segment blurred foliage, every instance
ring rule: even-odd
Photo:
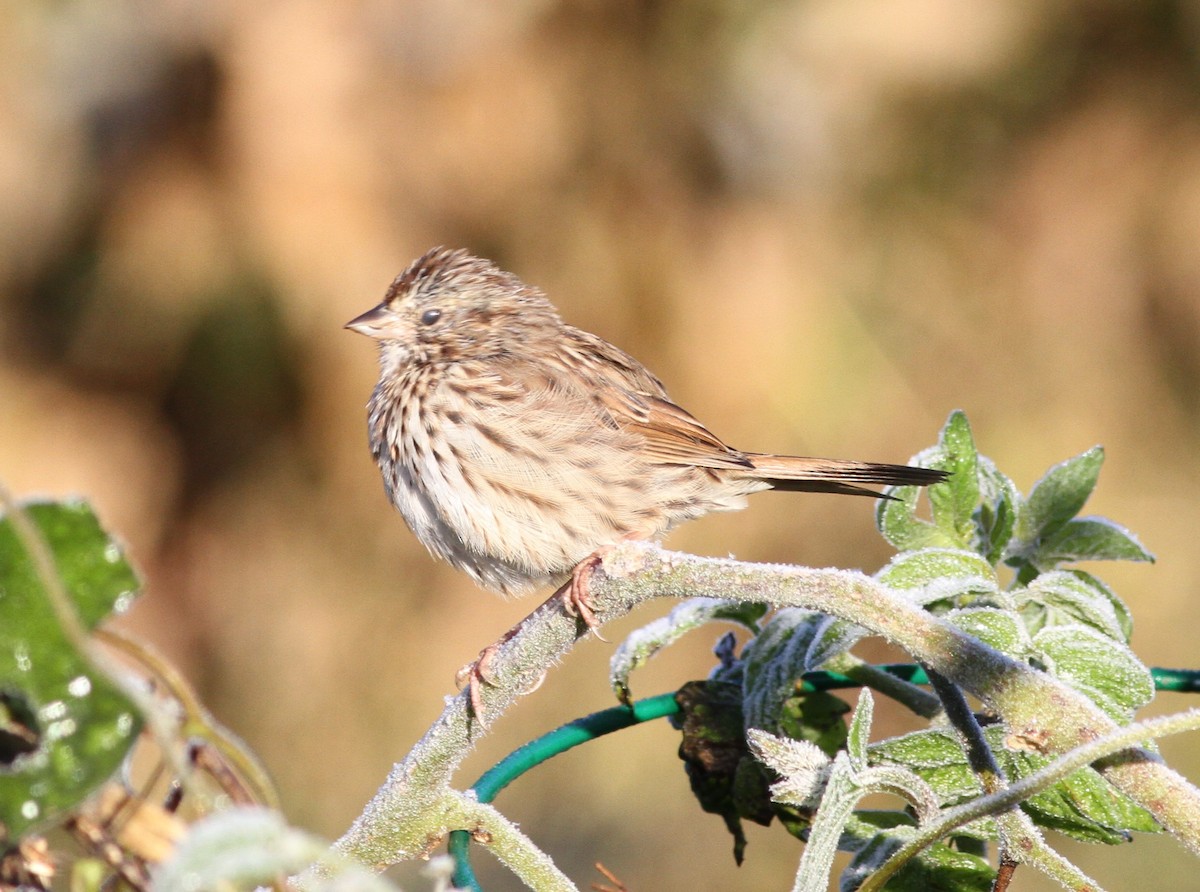
[[[62,816],[114,774],[136,739],[141,723],[133,704],[110,678],[98,671],[63,628],[38,567],[15,528],[13,519],[0,513],[0,602],[5,620],[0,628],[0,797],[0,841],[8,840]],[[132,602],[138,585],[134,571],[116,544],[103,532],[88,505],[80,503],[38,503],[25,508],[33,530],[44,537],[80,629],[92,629],[111,613],[126,611]]]
[[[1050,460],[1103,441],[1112,460],[1100,512],[1125,518],[1161,556],[1152,589],[1136,569],[1116,581],[1140,619],[1135,648],[1149,663],[1194,664],[1178,630],[1190,614],[1200,441],[1200,107],[1197,102],[1200,17],[1193,3],[1070,0],[1048,5],[986,0],[633,3],[437,0],[245,4],[77,2],[5,4],[0,16],[0,426],[0,473],[23,495],[85,493],[143,566],[150,594],[128,619],[186,668],[206,700],[270,762],[292,807],[324,835],[338,834],[451,685],[452,672],[530,606],[499,604],[427,558],[386,503],[365,445],[363,406],[376,375],[371,348],[340,325],[373,303],[407,262],[435,243],[466,245],[545,288],[569,318],[644,359],[683,404],[737,447],[884,460],[904,458],[957,405],[1024,489]],[[672,536],[674,547],[742,557],[874,568],[888,557],[859,504],[768,495],[741,514],[701,522]],[[595,764],[595,812],[610,815],[611,849],[576,853],[654,882],[724,876],[696,866],[725,845],[704,839],[651,867],[631,864],[640,834],[622,823],[622,796],[646,782],[613,789]],[[604,703],[604,651],[595,647],[566,668],[561,713],[531,713],[541,728]],[[548,792],[533,790],[524,823],[558,825]],[[748,885],[779,885],[771,863],[742,869]],[[528,735],[515,726],[497,729],[496,755]],[[666,824],[687,813],[684,793],[652,818]],[[398,676],[396,662],[416,655],[415,675]]]

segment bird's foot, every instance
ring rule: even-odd
[[[481,650],[476,660],[461,667],[455,674],[455,681],[459,690],[467,689],[471,713],[482,729],[487,730],[488,724],[484,716],[484,707],[482,697],[483,687],[496,685],[491,665],[501,648],[522,629],[522,622],[504,634],[500,639]],[[539,689],[547,676],[544,670],[534,683],[521,693],[530,694]]]
[[[484,685],[490,686],[495,684],[491,669],[491,665],[502,646],[514,637],[522,626],[518,625],[504,634],[500,639],[481,650],[476,660],[461,667],[455,674],[455,681],[459,690],[467,688],[471,713],[482,728],[486,730],[488,726],[484,716],[484,709],[482,699],[482,690]]]
[[[570,580],[554,595],[562,598],[564,608],[569,615],[576,617],[601,641],[608,641],[599,633],[599,624],[596,618],[594,602],[590,590],[590,580],[595,569],[600,566],[604,558],[615,546],[607,545],[600,548],[577,564],[573,571]]]

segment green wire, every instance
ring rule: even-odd
[[[634,702],[633,707],[620,706],[607,709],[570,722],[518,748],[486,772],[471,788],[480,803],[490,803],[503,788],[525,772],[554,756],[597,737],[643,722],[674,714],[680,711],[673,692]],[[482,892],[471,867],[469,857],[470,833],[458,829],[450,833],[448,851],[455,861],[454,883],[456,887]]]
[[[471,788],[480,803],[491,803],[502,789],[526,772],[552,757],[593,739],[636,724],[679,713],[674,693],[667,693],[635,702],[632,707],[620,706],[603,710],[570,722],[518,748],[482,775]],[[470,833],[457,829],[449,835],[448,851],[455,861],[454,883],[456,888],[482,892],[471,867],[469,855]],[[1157,691],[1192,693],[1200,691],[1200,671],[1154,668],[1151,672]],[[862,686],[858,682],[837,673],[818,671],[804,674],[800,690],[805,691],[827,690]],[[889,664],[878,667],[894,676],[915,684],[926,684],[927,680],[921,667],[909,664]]]
[[[1151,672],[1156,690],[1162,692],[1189,693],[1200,692],[1200,671],[1157,668],[1151,668]]]

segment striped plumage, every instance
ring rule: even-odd
[[[380,341],[381,377],[369,403],[369,437],[389,496],[425,547],[487,587],[510,595],[563,578],[597,549],[628,537],[655,538],[677,524],[710,512],[742,509],[749,493],[770,489],[877,495],[862,485],[931,484],[943,478],[942,472],[906,466],[749,453],[731,449],[670,400],[661,382],[632,357],[600,338],[566,324],[540,291],[466,251],[437,248],[422,256],[394,281],[383,302],[347,325]]]

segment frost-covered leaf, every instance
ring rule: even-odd
[[[13,836],[76,805],[114,773],[138,734],[140,719],[130,701],[74,647],[60,625],[34,563],[19,540],[10,518],[0,519],[0,702],[9,722],[9,738],[24,741],[19,747],[6,746],[0,754],[0,821]],[[71,603],[85,627],[91,630],[111,613],[124,611],[132,601],[139,582],[119,546],[105,533],[91,509],[82,502],[28,504],[25,513],[46,540]]]
[[[780,732],[780,712],[785,702],[797,693],[797,682],[806,670],[806,655],[813,638],[824,619],[822,614],[799,608],[787,608],[777,611],[743,650],[744,679],[743,684],[746,727],[755,727],[774,733]]]
[[[1123,841],[1127,832],[1156,830],[1157,826],[1150,815],[1122,793],[1109,785],[1094,769],[1086,768],[1028,799],[1021,806],[1039,825],[1055,829],[1080,839],[1110,843]],[[956,736],[949,732],[925,730],[874,743],[869,747],[872,764],[902,766],[914,772],[932,787],[945,806],[956,805],[982,795],[982,787],[970,768],[966,754]],[[1032,773],[1053,761],[1053,756],[1009,748],[1006,744],[1008,733],[1004,726],[991,726],[983,732],[1008,780],[1013,781]]]
[[[974,529],[973,515],[980,501],[980,492],[978,472],[978,454],[966,414],[956,410],[949,417],[941,432],[937,449],[941,454],[931,465],[950,472],[951,476],[945,481],[927,489],[934,523],[957,547],[968,547],[972,544]]]
[[[853,766],[860,771],[866,768],[868,763],[868,748],[873,716],[874,699],[869,689],[864,687],[861,691],[851,719],[847,735],[846,750]]]
[[[709,598],[695,598],[683,602],[668,614],[630,633],[615,651],[610,662],[610,683],[620,701],[627,704],[631,701],[629,678],[633,671],[643,666],[660,651],[696,628],[715,621],[732,622],[754,631],[767,610],[766,605]]]
[[[911,486],[888,487],[884,492],[892,498],[877,502],[876,513],[877,526],[884,538],[898,550],[907,550],[934,547],[956,548],[966,543],[958,526],[959,512],[965,510],[968,517],[976,500],[968,491],[977,484],[975,480],[974,449],[965,415],[955,411],[949,417],[940,434],[938,443],[918,453],[911,461],[913,465],[949,471],[952,476],[947,480],[926,488]],[[932,507],[933,521],[917,516],[917,506],[922,492],[926,493]],[[966,499],[972,500],[970,507],[963,507]]]
[[[1069,573],[1096,590],[1110,603],[1119,628],[1121,631],[1120,640],[1128,643],[1132,635],[1133,627],[1133,618],[1128,606],[1124,602],[1109,586],[1097,577],[1085,571],[1073,568]]]
[[[996,872],[985,858],[956,850],[943,843],[936,843],[925,848],[898,871],[886,884],[887,892],[988,892],[991,888]],[[840,878],[839,892],[852,892],[881,867],[883,863],[914,835],[914,828],[899,827],[878,833],[868,844],[860,848]]]
[[[1136,804],[1123,793],[1107,783],[1099,773],[1089,767],[1072,774],[1057,784],[1033,796],[1022,804],[1022,808],[1042,827],[1054,829],[1077,839],[1111,845],[1127,841],[1131,832],[1157,832],[1161,829],[1150,813]],[[999,733],[995,732],[989,737],[997,744],[994,749],[1001,767],[1011,782],[1033,773],[1053,761],[1053,756],[1009,749],[1002,746]]]
[[[755,638],[748,642],[743,652],[742,672],[743,708],[746,728],[757,728],[798,740],[808,740],[827,752],[835,752],[845,740],[846,730],[841,716],[850,709],[844,701],[826,692],[802,692],[799,683],[807,667],[806,655],[817,631],[827,621],[824,615],[799,608],[786,608],[776,612]]]
[[[896,555],[875,577],[890,588],[903,592],[918,604],[927,605],[944,602],[947,607],[973,602],[982,597],[990,598],[999,594],[999,588],[994,569],[984,557],[967,549],[927,548]]]
[[[1120,724],[1131,720],[1134,711],[1150,702],[1154,693],[1153,680],[1149,671],[1126,646],[1087,625],[1045,627],[1033,637],[1032,646],[1046,664],[1049,672],[1089,698],[1104,712]]]
[[[1049,535],[1061,527],[1081,510],[1095,487],[1104,458],[1103,447],[1095,446],[1081,454],[1054,465],[1033,487],[1025,504],[1016,533],[1018,541],[1032,543]]]
[[[958,804],[979,794],[983,788],[969,767],[965,753],[957,736],[947,731],[923,730],[873,743],[869,748],[869,757],[872,764],[889,764],[903,767],[913,771],[934,789],[944,805]]]
[[[1122,526],[1106,518],[1096,517],[1087,517],[1067,521],[1054,532],[1040,541],[1031,558],[1031,562],[1042,571],[1053,569],[1063,563],[1087,560],[1110,560],[1153,561],[1155,556],[1143,547],[1134,534]]]
[[[917,506],[920,496],[920,488],[912,486],[889,488],[887,493],[892,499],[878,500],[876,508],[876,524],[881,534],[895,549],[902,550],[929,547],[953,547],[957,544],[954,538],[940,529],[933,523],[917,515]],[[914,459],[922,463],[922,454]]]
[[[750,729],[746,735],[752,751],[757,758],[781,778],[770,787],[772,797],[775,801],[805,808],[815,808],[819,800],[832,760],[817,746],[807,741],[779,737],[757,729]]]
[[[957,609],[946,616],[948,622],[993,648],[1016,659],[1024,660],[1028,655],[1031,646],[1030,637],[1020,619],[1013,612],[987,607]]]
[[[194,824],[171,858],[153,871],[153,888],[158,892],[234,892],[274,886],[280,878],[300,873],[313,863],[321,862],[328,875],[308,878],[304,888],[310,892],[396,892],[395,886],[363,867],[341,858],[331,858],[328,844],[309,834],[289,826],[278,812],[256,807],[241,807],[215,813]]]
[[[870,632],[858,625],[837,617],[824,616],[819,623],[806,651],[804,658],[805,672],[818,668],[831,659],[844,653]]]
[[[992,461],[981,454],[977,459],[979,484],[979,504],[974,514],[976,543],[975,548],[992,566],[996,565],[1004,555],[1023,508],[1020,492],[1010,478],[1001,472]]]
[[[1081,571],[1054,570],[1040,575],[1026,587],[1015,590],[1012,595],[1030,633],[1035,633],[1048,626],[1084,624],[1122,643],[1127,643],[1132,629],[1132,621],[1128,609],[1112,591],[1098,579]]]

